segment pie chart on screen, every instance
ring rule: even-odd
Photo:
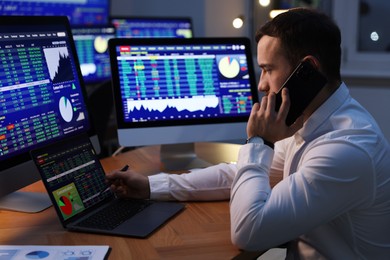
[[[73,108],[71,103],[69,99],[63,96],[63,97],[60,98],[59,103],[59,107],[60,113],[65,122],[71,122],[73,117]]]
[[[103,53],[107,51],[108,47],[108,40],[100,36],[99,36],[95,38],[94,42],[94,46],[95,50],[99,53]]]
[[[27,259],[43,259],[49,256],[49,253],[45,251],[35,251],[28,253],[25,255]]]
[[[71,215],[72,213],[72,204],[68,197],[64,196],[61,196],[59,199],[58,204],[63,214],[67,215]]]
[[[219,61],[218,68],[222,75],[227,78],[233,78],[235,77],[239,74],[240,70],[240,65],[238,60],[229,56],[225,56],[227,57],[224,57]]]

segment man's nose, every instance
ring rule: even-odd
[[[260,78],[258,85],[258,91],[261,92],[267,92],[269,91],[269,87],[267,83],[266,85],[266,81],[265,81]]]

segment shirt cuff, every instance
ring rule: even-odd
[[[251,143],[249,144],[243,145],[240,149],[238,159],[238,168],[240,168],[244,167],[249,164],[256,164],[265,166],[269,172],[269,170],[273,160],[274,150],[268,146],[264,144],[256,143]]]
[[[170,200],[171,198],[169,191],[169,187],[168,174],[164,173],[148,176],[150,188],[150,199],[155,200]]]

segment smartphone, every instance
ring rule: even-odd
[[[275,110],[279,111],[282,102],[282,98],[281,93],[283,88],[289,88],[289,93],[291,105],[286,119],[286,125],[291,126],[302,113],[309,104],[319,92],[323,88],[327,82],[327,80],[324,75],[317,70],[309,61],[302,61],[294,70],[288,78],[281,88],[276,94]]]

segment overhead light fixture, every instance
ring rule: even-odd
[[[268,7],[270,4],[270,0],[260,0],[258,1],[260,5],[264,7]]]
[[[371,40],[374,41],[378,41],[379,39],[379,34],[375,31],[373,31],[370,35]]]
[[[244,24],[244,20],[245,20],[243,15],[239,15],[241,16],[236,17],[233,21],[232,23],[234,28],[238,29],[242,28],[242,27]]]

